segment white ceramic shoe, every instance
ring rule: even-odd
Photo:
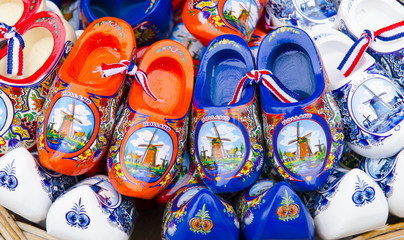
[[[382,190],[376,182],[362,170],[356,168],[351,170],[336,169],[333,176],[329,178],[328,182],[322,189],[311,195],[307,205],[314,217],[315,227],[318,235],[323,239],[338,239],[370,231],[384,226],[387,220],[389,212],[387,201]]]
[[[67,189],[76,183],[75,178],[56,173],[52,173],[40,166],[38,162],[32,154],[26,148],[20,147],[9,152],[0,158],[0,205],[33,222],[38,223],[44,220],[53,201]]]
[[[348,36],[339,31],[330,29],[326,31],[311,31],[310,34],[314,40],[323,61],[329,80],[331,89],[341,111],[344,127],[345,140],[350,148],[357,153],[363,156],[371,158],[382,158],[394,156],[404,147],[404,127],[404,89],[388,77],[388,76],[376,63],[375,59],[370,55],[365,53],[356,67],[347,78],[337,68],[340,63],[349,49],[354,43]]]
[[[96,176],[83,180],[60,197],[53,203],[49,210],[46,221],[46,228],[48,233],[60,239],[73,239],[77,240],[82,239],[87,239],[125,240],[129,238],[134,226],[136,212],[133,199],[122,195],[117,192],[109,181],[107,176],[101,175]]]
[[[359,39],[366,29],[375,32],[375,38],[369,46],[368,51],[385,69],[393,78],[402,85],[404,85],[404,69],[400,68],[403,63],[402,57],[404,52],[403,38],[398,38],[394,40],[388,41],[378,38],[378,30],[400,22],[404,20],[404,6],[395,0],[342,0],[339,7],[337,15],[341,30],[356,41]],[[403,31],[400,29],[396,29],[398,33]]]

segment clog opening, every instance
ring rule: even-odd
[[[368,0],[364,1],[359,1],[359,3],[355,5],[355,7],[345,21],[348,28],[358,39],[365,29],[376,31],[380,29],[399,22],[403,21],[404,9],[402,5],[396,1],[383,1],[381,4],[380,0]],[[383,52],[390,52],[398,50],[403,48],[402,38],[391,41],[374,41],[370,47],[376,51]]]
[[[202,88],[202,101],[209,106],[226,106],[230,102],[231,102],[235,93],[239,82],[247,73],[248,68],[244,57],[239,53],[233,50],[226,49],[218,52],[211,56],[206,69],[206,80],[204,85]],[[248,89],[244,94],[252,94]],[[246,99],[250,99],[250,96],[246,96]],[[243,103],[242,99],[240,103]]]
[[[99,69],[102,63],[109,64],[114,63],[118,63],[121,58],[121,46],[119,39],[117,39],[117,36],[112,35],[108,35],[104,32],[102,33],[98,32],[93,34],[90,38],[83,42],[83,43],[78,50],[74,60],[70,62],[69,71],[66,72],[72,79],[76,79],[81,83],[90,84],[100,84],[109,82],[113,76],[104,78],[101,77],[101,73]]]
[[[276,48],[273,53],[273,57],[269,58],[272,59],[267,63],[268,69],[272,71],[275,76],[280,80],[285,87],[292,91],[301,95],[300,101],[312,96],[315,91],[316,87],[316,81],[311,60],[309,55],[303,48],[296,44],[290,43],[286,43],[288,44],[283,44]]]
[[[23,1],[19,0],[0,0],[0,22],[4,23],[10,26],[11,26],[15,25],[22,15],[24,10],[24,6]]]
[[[136,96],[137,100],[136,101],[138,106],[147,106],[147,108],[151,109],[155,112],[165,115],[170,114],[170,118],[180,117],[183,113],[182,109],[190,106],[184,106],[185,101],[182,101],[181,96],[183,96],[185,91],[185,85],[186,77],[182,65],[175,59],[168,57],[160,57],[151,62],[147,69],[142,69],[147,72],[150,88],[153,93],[159,100],[155,101],[150,97],[146,93],[138,83],[132,83],[139,85],[135,88],[132,87],[134,92],[131,96]],[[177,112],[180,116],[174,116]]]
[[[330,82],[331,89],[335,89],[343,84],[345,78],[341,71],[337,69],[337,68],[348,51],[350,47],[349,43],[353,44],[353,42],[349,42],[338,40],[329,40],[317,45],[319,51],[322,56],[323,64]],[[364,70],[367,68],[373,63],[371,56],[365,53],[364,57],[360,59],[357,66],[355,67],[354,72]]]
[[[142,16],[144,16],[140,13],[144,13],[147,6],[146,7],[147,0],[119,0],[111,2],[111,1],[90,0],[90,8],[93,14],[98,18],[110,16],[111,17],[115,17],[120,18],[130,23],[134,22]]]
[[[44,64],[51,54],[53,50],[54,46],[54,40],[52,34],[48,29],[42,27],[39,27],[28,30],[23,36],[25,47],[23,50],[23,58],[24,62],[23,75],[22,77],[14,76],[7,76],[7,55],[0,60],[0,75],[9,77],[13,79],[26,78],[34,74]]]

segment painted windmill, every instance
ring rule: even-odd
[[[318,149],[318,152],[322,152],[325,151],[325,144],[320,142],[320,139],[318,139],[318,144],[314,146],[318,147],[319,151]]]
[[[223,145],[223,141],[227,141],[230,142],[231,140],[227,138],[221,138],[221,137],[217,128],[214,122],[212,122],[214,128],[216,133],[217,137],[213,137],[207,136],[207,138],[211,140],[212,152],[211,158],[214,159],[224,159],[226,158],[226,154]]]
[[[110,202],[111,197],[106,196],[105,194],[100,194],[103,192],[108,192],[108,189],[105,188],[100,186],[100,182],[101,183],[105,180],[100,180],[94,184],[90,185],[90,188],[97,194],[97,198],[99,198],[102,202],[108,206],[109,205],[111,205],[111,200]]]
[[[203,145],[202,148],[201,155],[202,153],[201,157],[203,160],[206,159],[206,152],[209,150],[205,150]]]
[[[157,130],[156,128],[148,144],[141,144],[137,146],[140,147],[145,147],[146,149],[146,150],[142,157],[141,164],[141,165],[155,167],[156,165],[156,159],[158,148],[164,146],[163,144],[152,144],[153,141]]]
[[[71,114],[61,110],[61,112],[64,116],[63,117],[62,123],[58,131],[59,135],[66,137],[72,138],[73,134],[73,125],[74,121],[78,122],[78,123],[82,124],[82,121],[79,119],[75,117],[75,100],[73,100],[72,114],[71,112]]]
[[[369,127],[371,123],[371,120],[369,119],[371,115],[368,115],[366,116],[362,114],[362,115],[364,118],[363,123],[365,127]]]
[[[377,116],[378,119],[383,117],[385,115],[392,110],[392,109],[391,105],[385,102],[381,97],[382,96],[388,93],[384,92],[383,92],[379,94],[374,93],[370,88],[365,85],[363,85],[365,88],[372,96],[371,98],[364,102],[362,103],[364,104],[368,104]]]
[[[297,148],[296,155],[299,159],[304,159],[305,157],[309,157],[313,155],[309,144],[309,140],[308,137],[310,137],[312,133],[312,132],[309,133],[301,137],[300,136],[299,122],[297,122],[297,132],[296,139],[292,140],[288,143],[289,145],[295,143],[297,144]]]
[[[250,0],[249,7],[249,9],[246,9],[240,2],[239,5],[242,9],[238,17],[238,19],[242,24],[246,26],[247,21],[250,16],[251,12],[251,5],[253,0]]]
[[[164,167],[165,167],[166,163],[168,163],[169,160],[167,158],[168,155],[167,155],[163,158],[159,158],[163,161],[162,162],[161,166]]]

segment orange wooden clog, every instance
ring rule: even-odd
[[[136,46],[134,34],[131,26],[123,20],[117,18],[107,17],[101,18],[94,22],[84,31],[59,71],[59,75],[46,99],[43,112],[39,118],[37,133],[37,143],[40,162],[46,167],[66,175],[80,175],[90,170],[101,158],[106,151],[115,121],[116,111],[121,99],[125,81],[125,74],[120,73],[109,77],[103,77],[100,69],[103,64],[114,63],[123,60],[131,60]]]
[[[188,123],[188,113],[192,97],[194,81],[193,62],[189,51],[181,44],[172,40],[161,40],[150,46],[144,54],[139,66],[148,76],[148,87],[155,96],[157,101],[146,93],[147,89],[138,84],[133,84],[130,91],[126,109],[124,110],[114,131],[113,138],[107,159],[107,166],[110,179],[115,188],[122,194],[139,198],[150,199],[157,195],[171,182],[178,170],[180,164],[179,160],[184,150],[187,137]]]
[[[215,37],[226,34],[236,34],[248,42],[260,17],[264,11],[264,6],[267,4],[268,0],[187,0],[184,5],[183,16],[183,21],[186,27],[192,35],[193,35],[206,47]]]

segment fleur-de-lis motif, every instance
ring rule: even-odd
[[[276,212],[278,216],[278,219],[283,221],[287,221],[296,219],[299,215],[300,209],[299,205],[295,203],[293,199],[288,194],[286,190],[285,189],[285,194],[282,198],[281,205],[278,207]]]
[[[86,229],[90,223],[90,218],[86,213],[84,206],[84,205],[81,204],[81,198],[80,198],[78,203],[74,204],[74,205],[71,210],[72,211],[67,212],[65,216],[68,225],[69,225],[73,227],[77,227],[82,229]]]
[[[357,181],[358,180],[355,185],[355,191],[353,195],[352,194],[352,199],[353,201],[357,207],[360,207],[368,203],[371,203],[375,198],[375,192],[374,188],[368,185],[365,181],[360,179],[358,175],[357,177]]]
[[[195,233],[201,233],[205,234],[210,233],[214,225],[212,221],[210,218],[209,212],[206,209],[205,203],[202,208],[198,212],[190,221],[189,223],[190,227],[190,230],[194,232]]]
[[[18,185],[18,180],[16,176],[16,171],[14,165],[14,158],[10,165],[9,163],[1,172],[0,170],[0,186],[4,187],[9,190],[12,191],[14,191]]]

